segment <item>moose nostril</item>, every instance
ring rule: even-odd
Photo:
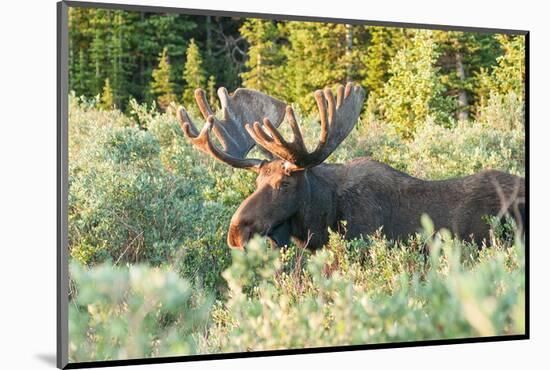
[[[241,236],[240,240],[241,244],[241,247],[244,247],[248,242],[251,239],[252,233],[250,229],[246,229],[241,232]]]
[[[227,237],[227,241],[229,245],[234,248],[244,248],[245,244],[250,240],[254,233],[253,222],[252,220],[241,220],[240,222],[232,224],[230,226]]]

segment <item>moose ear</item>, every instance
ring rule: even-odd
[[[304,169],[305,168],[301,168],[290,162],[286,161],[284,161],[282,165],[284,173],[286,176],[290,176],[293,172],[303,171]]]

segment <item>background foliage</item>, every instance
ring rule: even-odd
[[[230,91],[240,86],[258,89],[279,98],[298,105],[309,114],[315,106],[308,95],[317,89],[349,81],[359,82],[367,89],[368,97],[365,103],[370,112],[383,118],[409,137],[415,121],[422,121],[430,114],[441,124],[478,115],[494,93],[501,99],[510,94],[524,97],[524,36],[421,30],[366,26],[221,17],[146,13],[72,7],[69,13],[70,29],[69,82],[76,95],[89,97],[110,94],[113,105],[128,113],[130,98],[149,105],[155,100],[163,110],[172,102],[193,106],[192,90],[203,86],[212,96],[218,86],[225,86]]]
[[[362,84],[368,95],[358,126],[327,161],[340,162],[367,155],[420,178],[437,179],[461,176],[489,168],[524,176],[525,166],[524,91],[524,38],[513,36],[265,20],[141,13],[70,7],[70,80],[69,135],[70,361],[82,361],[316,346],[389,342],[523,333],[525,277],[523,243],[514,239],[512,227],[497,227],[487,249],[452,239],[445,231],[435,235],[429,220],[424,220],[424,232],[398,244],[378,234],[359,240],[345,241],[333,234],[326,248],[313,255],[292,245],[286,250],[271,250],[261,238],[252,241],[245,252],[231,252],[226,244],[226,229],[233,212],[254,187],[254,174],[226,167],[197,152],[183,136],[171,107],[182,102],[196,115],[191,97],[195,87],[204,87],[214,107],[216,87],[226,86],[230,91],[241,85],[262,90],[296,105],[307,144],[315,144],[319,130],[312,91],[352,80]]]

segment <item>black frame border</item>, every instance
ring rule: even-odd
[[[529,242],[530,208],[529,143],[530,109],[529,101],[530,85],[530,31],[521,30],[445,25],[336,18],[324,17],[242,12],[207,9],[193,9],[159,6],[69,1],[64,0],[57,3],[57,134],[56,156],[57,162],[57,183],[56,187],[57,205],[57,238],[56,242],[57,280],[57,334],[56,338],[57,358],[57,367],[61,369],[72,369],[100,367],[138,365],[243,358],[338,352],[364,350],[493,342],[530,339],[530,251]],[[525,334],[433,340],[322,347],[260,351],[219,353],[181,356],[68,363],[68,221],[67,217],[68,195],[68,7],[96,8],[154,13],[173,13],[206,16],[245,17],[293,21],[327,22],[360,25],[487,33],[494,33],[525,36],[525,170],[526,192],[525,255],[525,277],[526,281],[525,294]]]

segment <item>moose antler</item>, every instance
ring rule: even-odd
[[[199,150],[212,156],[216,159],[233,167],[256,170],[263,160],[245,157],[255,144],[254,140],[245,132],[244,125],[248,122],[255,122],[263,117],[267,117],[274,122],[271,126],[279,126],[284,117],[285,103],[258,91],[240,88],[230,95],[225,88],[221,87],[218,91],[218,96],[220,100],[223,113],[223,119],[216,118],[206,98],[204,90],[200,89],[195,90],[195,99],[206,122],[200,132],[196,128],[184,107],[180,107],[177,112],[178,119],[184,133]],[[210,136],[212,130],[223,149],[214,144]]]
[[[297,169],[303,169],[315,166],[323,162],[349,134],[357,122],[365,95],[364,90],[360,87],[348,83],[345,88],[341,84],[337,90],[336,103],[330,88],[315,91],[315,95],[321,119],[321,132],[319,142],[315,150],[310,153],[305,146],[299,126],[296,121],[293,109],[289,105],[286,109],[287,118],[291,126],[294,138],[292,142],[287,142],[281,135],[267,116],[263,120],[263,129],[257,121],[251,126],[247,124],[245,127],[249,134],[256,143],[278,157],[295,165]],[[265,127],[268,133],[264,132]]]

